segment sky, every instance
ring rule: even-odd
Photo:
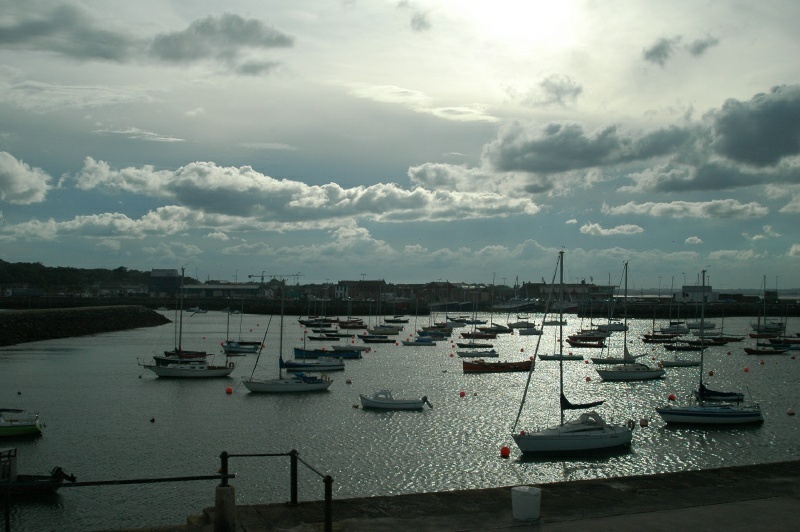
[[[506,284],[552,280],[559,250],[565,250],[565,281],[619,284],[627,260],[630,288],[696,285],[704,269],[713,288],[800,288],[800,31],[800,3],[795,0],[547,1],[383,0],[74,1],[0,1],[0,260],[82,268],[180,269],[201,280],[237,281],[284,275],[301,284],[366,279],[408,284],[433,281]]]

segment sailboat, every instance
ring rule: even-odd
[[[570,353],[566,355],[563,352],[563,327],[564,323],[563,314],[563,305],[558,305],[559,310],[558,331],[558,336],[556,340],[558,344],[558,353],[554,354],[542,354],[538,355],[540,360],[556,360],[560,361],[567,360],[583,360],[583,356]],[[560,284],[559,302],[563,300],[563,273]]]
[[[697,393],[698,400],[697,404],[685,405],[675,405],[670,402],[666,406],[655,408],[658,413],[667,424],[697,424],[734,425],[764,422],[760,407],[757,403],[745,404],[735,404],[728,402],[711,402],[733,400],[740,401],[743,396],[735,392],[715,392],[706,388],[703,382],[703,352],[701,350],[700,377]],[[701,323],[704,322],[705,294],[704,292],[701,303]],[[705,269],[702,273],[704,291],[705,285]],[[704,338],[703,333],[705,328],[701,327],[701,342]]]
[[[230,317],[233,311],[229,308],[227,313],[226,340],[221,344],[223,352],[229,356],[243,355],[250,354],[254,354],[258,352],[261,345],[259,341],[246,341],[241,339],[243,317],[244,313],[244,298],[242,298],[242,310],[238,313],[240,314],[239,335],[239,340],[232,340],[230,337]]]
[[[565,421],[564,410],[586,409],[601,405],[604,401],[598,401],[582,404],[573,404],[565,397],[563,378],[563,361],[559,361],[559,374],[560,396],[559,402],[560,420],[558,425],[538,430],[514,432],[519,421],[535,365],[531,369],[512,433],[512,437],[522,453],[528,455],[567,454],[581,452],[611,449],[630,445],[632,438],[632,423],[625,425],[609,424],[595,411],[583,413],[576,419]],[[563,284],[563,261],[564,251],[559,251],[560,276]]]
[[[181,268],[181,278],[178,325],[176,337],[176,344],[173,351],[164,351],[163,355],[154,355],[152,364],[145,364],[140,361],[139,365],[151,371],[160,377],[179,378],[216,378],[229,376],[233,371],[235,367],[234,363],[230,361],[226,364],[218,365],[209,364],[208,359],[209,354],[204,351],[190,351],[182,349],[183,300],[184,296],[183,291],[184,268]]]
[[[645,364],[634,361],[644,355],[633,356],[629,353],[627,345],[627,294],[628,262],[624,262],[624,273],[625,283],[624,287],[625,303],[625,310],[624,323],[626,326],[623,332],[623,352],[622,363],[611,366],[611,368],[595,369],[604,381],[629,381],[650,380],[659,378],[665,375],[665,371],[660,368],[652,368]]]
[[[250,392],[259,393],[291,393],[321,391],[327,390],[333,382],[324,374],[317,376],[310,376],[301,371],[297,371],[290,375],[283,375],[283,342],[284,320],[284,295],[281,291],[281,312],[279,334],[279,346],[278,377],[273,379],[260,379],[253,376],[258,365],[263,347],[259,349],[256,363],[249,377],[242,377],[242,383]],[[263,344],[266,340],[266,331]]]

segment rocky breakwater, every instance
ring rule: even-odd
[[[171,321],[154,310],[138,305],[95,307],[0,311],[0,346],[52,339],[83,336],[115,331],[162,325]]]

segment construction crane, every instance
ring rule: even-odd
[[[260,278],[261,284],[265,283],[264,282],[264,279],[266,275],[265,271],[262,271],[260,275],[258,274],[250,274],[249,273],[248,278]]]

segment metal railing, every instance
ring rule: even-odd
[[[222,484],[227,485],[228,478],[235,478],[235,474],[225,473],[214,475],[150,478],[127,479],[115,480],[95,481],[64,483],[58,484],[58,489],[97,486],[157,483],[174,482],[182,482],[208,480],[220,480]],[[5,532],[11,532],[10,513],[10,508],[11,492],[13,488],[37,487],[41,487],[41,483],[31,482],[17,482],[13,483],[0,483],[0,493],[5,493],[4,515],[5,513]]]
[[[220,456],[222,464],[221,471],[223,477],[220,486],[227,486],[227,478],[235,475],[228,475],[228,462],[230,458],[271,457],[290,456],[290,505],[298,505],[298,463],[302,463],[310,470],[322,478],[324,485],[324,532],[332,532],[332,490],[333,478],[329,475],[323,474],[312,466],[300,458],[297,450],[293,449],[287,453],[244,453],[230,454],[223,451]]]
[[[237,477],[235,473],[229,473],[229,458],[271,457],[290,456],[290,499],[289,504],[296,506],[298,502],[298,463],[302,463],[310,470],[322,478],[324,483],[324,532],[332,532],[332,490],[333,478],[329,475],[324,474],[300,458],[297,450],[292,449],[289,453],[243,453],[231,454],[224,451],[220,454],[221,466],[218,474],[214,475],[129,479],[64,483],[58,484],[58,489],[97,486],[195,481],[210,480],[220,480],[219,487],[229,487],[228,479]],[[15,487],[41,486],[41,484],[31,482],[27,483],[0,483],[0,493],[5,493],[5,532],[11,532],[10,517],[10,510],[11,490]]]

